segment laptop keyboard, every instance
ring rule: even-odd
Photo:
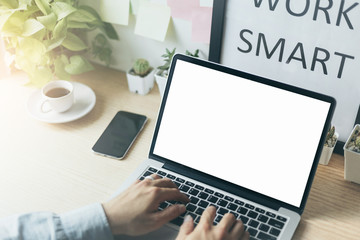
[[[218,224],[226,213],[232,213],[237,219],[241,219],[246,229],[250,234],[250,239],[270,240],[277,239],[280,235],[283,228],[287,221],[287,218],[278,214],[278,213],[266,210],[242,199],[237,199],[229,195],[220,192],[215,189],[209,188],[204,184],[200,184],[193,180],[188,180],[184,177],[169,172],[162,169],[160,170],[150,166],[139,179],[142,180],[147,176],[156,173],[157,175],[171,179],[178,187],[180,191],[184,193],[189,197],[190,201],[186,206],[187,210],[185,213],[170,222],[180,227],[183,222],[184,217],[187,215],[191,215],[194,220],[195,225],[199,223],[201,215],[206,208],[211,205],[215,206],[217,209],[217,213],[213,224]],[[174,201],[167,201],[160,204],[159,211],[173,204],[178,204]]]

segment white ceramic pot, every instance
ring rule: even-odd
[[[347,148],[348,144],[350,141],[353,134],[356,130],[360,131],[360,125],[358,124],[357,124],[352,131],[344,146],[344,156],[345,160],[344,167],[344,177],[346,180],[360,184],[360,153],[355,152],[348,149]]]
[[[136,93],[141,95],[145,95],[150,92],[154,85],[154,74],[155,70],[152,70],[149,74],[144,77],[142,77],[135,75],[129,73],[130,71],[127,72],[127,77],[128,85],[130,92]]]
[[[161,98],[163,97],[165,88],[166,86],[167,81],[167,77],[162,76],[158,74],[159,70],[157,70],[155,74],[155,79],[158,86]]]
[[[335,145],[334,143],[334,147],[330,147],[326,146],[323,147],[322,153],[320,157],[319,164],[326,165],[328,165],[329,161],[331,157],[335,146],[337,142],[337,140],[339,136],[339,134],[335,132],[336,140]]]

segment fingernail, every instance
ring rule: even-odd
[[[188,222],[193,221],[192,217],[190,215],[186,215],[184,219],[184,222]]]

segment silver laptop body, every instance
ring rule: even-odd
[[[252,239],[291,239],[301,218],[316,170],[324,142],[335,107],[335,100],[331,97],[242,72],[221,65],[182,55],[175,55],[172,62],[148,157],[124,183],[116,194],[122,192],[136,180],[153,172],[172,177],[178,184],[179,188],[190,183],[198,187],[195,199],[212,204],[218,204],[209,201],[217,198],[229,204],[218,208],[234,213],[237,217],[246,220],[250,215],[256,215],[254,219],[250,218],[246,223],[247,230],[252,232]],[[130,239],[175,239],[179,228],[178,224],[170,223],[159,230],[144,236]],[[211,191],[217,196],[210,199]],[[187,191],[188,196],[194,196]]]

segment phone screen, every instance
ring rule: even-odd
[[[143,128],[147,120],[147,117],[143,115],[128,112],[124,111],[119,111],[112,120],[93,147],[92,150],[96,153],[106,156],[119,159],[125,158],[124,157],[134,141]]]

